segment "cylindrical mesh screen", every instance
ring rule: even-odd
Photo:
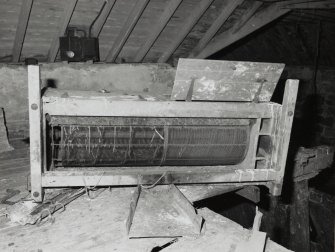
[[[189,165],[232,165],[242,162],[248,149],[250,125],[245,125],[195,125],[193,121],[192,125],[117,125],[107,125],[103,126],[91,125],[51,125],[52,136],[51,145],[52,158],[51,163],[56,167],[121,166],[151,166],[168,165],[172,166]],[[206,120],[200,120],[204,124]]]

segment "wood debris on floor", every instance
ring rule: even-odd
[[[134,188],[115,188],[110,191],[107,190],[103,192],[95,199],[90,199],[85,195],[66,206],[66,211],[61,214],[57,212],[54,214],[55,222],[46,222],[42,225],[27,225],[23,226],[5,221],[3,216],[0,225],[0,251],[112,251],[156,251],[160,248],[166,251],[229,251],[234,252],[238,243],[247,240],[251,235],[251,231],[244,228],[238,224],[206,208],[199,209],[198,212],[206,221],[204,233],[200,236],[196,238],[188,237],[182,237],[177,240],[173,238],[161,238],[129,239],[126,233],[125,222],[128,214],[129,204]],[[265,251],[280,252],[289,251],[268,239],[266,243]]]

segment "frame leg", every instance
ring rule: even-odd
[[[40,71],[39,66],[35,65],[28,65],[28,87],[29,109],[29,121],[30,143],[30,164],[31,186],[31,193],[32,198],[37,202],[41,202],[43,198],[43,193],[41,180],[42,174],[42,148],[41,115],[41,100],[40,77]]]

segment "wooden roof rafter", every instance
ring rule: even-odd
[[[29,20],[30,15],[33,4],[33,0],[23,0],[20,11],[18,23],[15,36],[13,49],[12,52],[12,62],[19,62],[22,49]]]
[[[239,5],[243,3],[244,0],[237,0],[235,1],[231,1],[227,4],[213,23],[203,36],[199,41],[198,43],[189,55],[190,58],[194,57],[197,53],[198,52],[202,50],[215,35],[222,26],[233,12]]]
[[[127,19],[116,39],[112,47],[108,53],[106,58],[105,61],[108,62],[114,62],[122,49],[127,40],[134,28],[142,14],[149,1],[150,0],[138,0],[134,6],[129,14]]]
[[[296,9],[326,9],[335,8],[335,1],[333,0],[308,0],[310,1],[302,0],[289,0],[291,1],[286,1],[281,3],[281,8]]]
[[[160,18],[157,22],[149,36],[145,42],[140,48],[136,54],[133,61],[136,62],[141,62],[146,55],[165,27],[171,18],[182,1],[183,0],[170,0],[168,4],[166,6]]]
[[[101,31],[112,9],[113,8],[116,1],[117,0],[105,0],[106,4],[99,17],[96,21],[92,28],[92,37],[99,37]]]
[[[53,63],[56,59],[59,49],[59,37],[64,36],[65,33],[68,25],[70,21],[78,0],[67,0],[66,3],[64,7],[64,11],[62,17],[62,22],[60,27],[59,28],[58,32],[53,39],[49,52],[48,57],[48,61]]]
[[[186,18],[186,20],[183,25],[180,29],[177,36],[174,41],[174,42],[169,45],[167,49],[165,49],[163,53],[158,60],[159,63],[165,63],[171,56],[189,33],[201,17],[209,7],[212,4],[213,0],[202,0],[193,10],[191,14]]]
[[[272,3],[267,6],[260,11],[256,12],[247,22],[243,23],[243,19],[247,17],[243,16],[240,21],[241,22],[235,24],[232,28],[214,37],[212,41],[201,51],[194,57],[196,58],[206,58],[218,52],[228,46],[232,44],[257,30],[273,21],[278,18],[291,11],[288,9],[284,9],[280,8],[280,5],[276,3]],[[241,27],[240,23],[244,24]]]

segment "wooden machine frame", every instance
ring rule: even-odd
[[[293,118],[298,86],[298,80],[287,80],[282,104],[267,102],[260,103],[250,102],[199,102],[163,101],[132,101],[116,100],[111,97],[101,94],[102,97],[90,96],[90,92],[81,96],[71,94],[70,90],[65,97],[56,92],[50,97],[47,92],[41,99],[40,67],[36,65],[28,65],[28,84],[29,106],[30,141],[31,191],[33,199],[37,202],[43,201],[43,188],[95,186],[110,186],[148,184],[154,183],[164,174],[163,178],[158,183],[163,184],[198,184],[257,185],[264,185],[268,187],[273,195],[280,195],[281,191]],[[180,166],[126,167],[101,170],[97,169],[57,171],[47,171],[45,152],[45,141],[46,115],[77,116],[105,116],[109,117],[118,116],[141,117],[198,117],[205,118],[254,119],[255,122],[250,133],[252,139],[247,156],[243,162],[237,165],[225,166]],[[265,158],[257,155],[258,139],[262,136],[269,136],[273,143],[271,154]],[[262,162],[266,165],[258,166],[257,162]]]

